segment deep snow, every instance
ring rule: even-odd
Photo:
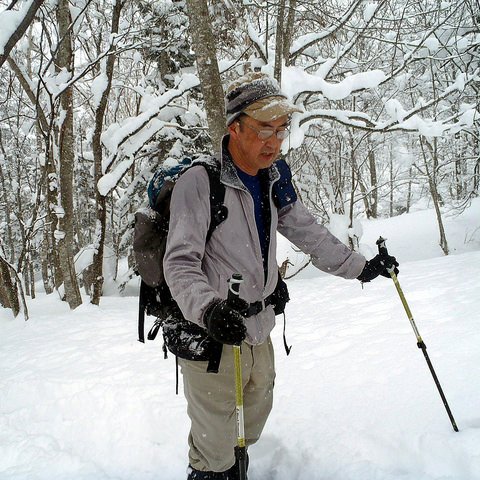
[[[480,480],[480,221],[480,201],[463,215],[446,219],[453,254],[445,258],[436,244],[438,236],[433,211],[419,212],[386,220],[364,222],[362,243],[374,253],[374,240],[380,235],[387,236],[389,250],[400,260],[400,282],[461,432],[454,433],[391,279],[381,279],[361,287],[358,281],[348,281],[312,271],[288,282],[292,299],[287,308],[287,340],[294,346],[289,357],[284,354],[280,316],[273,337],[277,355],[277,374],[274,409],[260,442],[251,448],[250,480]],[[40,295],[30,304],[30,320],[13,319],[6,310],[0,310],[0,480],[63,480],[185,480],[188,426],[183,395],[175,395],[175,359],[163,360],[160,340],[143,345],[136,341],[137,297],[105,296],[99,308],[86,303],[72,312],[55,296]]]

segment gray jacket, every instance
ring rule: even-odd
[[[276,234],[277,230],[304,252],[312,256],[312,263],[321,270],[348,279],[356,278],[361,272],[365,264],[365,257],[350,250],[317,221],[299,200],[279,210],[273,204],[272,187],[280,176],[274,164],[269,170],[271,219],[268,264],[268,277],[265,281],[261,249],[255,221],[253,198],[238,177],[234,165],[228,156],[223,156],[221,163],[221,180],[226,189],[224,203],[228,210],[228,218],[217,227],[206,244],[206,237],[210,222],[209,180],[206,170],[200,166],[190,168],[178,180],[173,191],[171,202],[170,225],[164,262],[165,279],[185,318],[204,327],[202,318],[205,310],[214,300],[227,298],[228,280],[233,273],[241,273],[244,281],[240,288],[240,297],[250,303],[264,300],[274,291],[279,273],[276,258]],[[276,323],[273,306],[267,306],[262,312],[246,319],[247,335],[246,342],[254,345],[264,343]]]

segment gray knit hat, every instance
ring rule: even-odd
[[[239,78],[230,84],[227,91],[225,102],[227,121],[228,126],[240,115],[244,113],[259,121],[270,121],[286,115],[290,115],[295,112],[302,112],[302,110],[289,101],[287,97],[281,90],[276,80],[266,74],[257,72],[251,72]]]

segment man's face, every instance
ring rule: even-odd
[[[288,126],[288,116],[284,116],[268,122],[261,122],[243,114],[240,119],[232,123],[229,128],[230,134],[230,138],[229,149],[235,163],[243,171],[251,175],[256,175],[258,170],[270,167],[277,158],[279,154],[283,139],[278,139],[277,132],[285,131]],[[273,133],[268,138],[264,138],[269,132]],[[281,132],[278,135],[282,136]]]

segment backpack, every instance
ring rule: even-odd
[[[147,336],[149,340],[155,339],[161,326],[164,340],[163,350],[166,358],[168,350],[178,357],[190,360],[209,360],[207,371],[217,372],[223,345],[214,340],[198,325],[185,319],[172,296],[164,277],[163,263],[169,226],[171,195],[176,182],[181,175],[191,167],[200,165],[205,168],[209,178],[211,221],[206,238],[207,243],[213,232],[228,217],[228,211],[224,203],[225,187],[220,180],[220,164],[215,158],[205,157],[196,160],[186,157],[181,161],[172,165],[163,165],[154,175],[148,186],[149,205],[138,210],[135,214],[133,249],[137,272],[141,278],[139,301],[138,328],[138,341],[145,343],[145,314],[157,317]],[[274,194],[274,203],[279,209],[297,199],[291,183],[291,173],[285,161],[278,161],[284,163],[278,166],[281,174],[288,168],[287,176],[276,183]],[[264,304],[273,304],[276,315],[283,313],[286,304],[289,300],[287,287],[279,275],[276,289]],[[252,304],[252,310],[259,306]]]
[[[145,343],[144,327],[146,314],[158,318],[146,337],[150,340],[155,339],[161,326],[164,339],[164,352],[166,357],[167,349],[178,357],[193,360],[208,360],[211,356],[212,350],[220,349],[214,340],[207,336],[201,327],[184,319],[175,301],[165,280],[163,269],[163,263],[169,226],[171,197],[174,186],[179,177],[191,167],[201,165],[207,170],[210,186],[211,223],[207,235],[207,242],[216,227],[226,219],[228,212],[223,203],[226,189],[220,180],[220,167],[218,162],[207,159],[193,161],[188,157],[173,165],[165,165],[156,172],[147,188],[149,203],[148,207],[139,209],[135,214],[133,248],[137,273],[141,276],[139,300],[138,335],[139,342]]]

